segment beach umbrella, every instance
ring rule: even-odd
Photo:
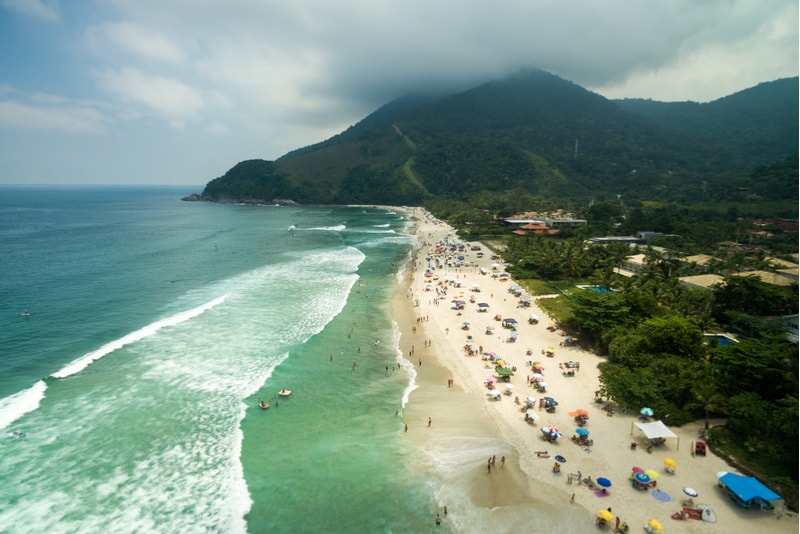
[[[634,476],[635,480],[638,482],[645,484],[650,482],[650,477],[646,474],[643,472],[636,472]]]
[[[488,308],[490,304],[483,302],[476,304],[481,308]]]
[[[602,477],[596,478],[596,482],[599,486],[609,488],[607,487],[611,487],[612,483],[609,479]]]
[[[561,463],[566,463],[567,460],[563,456],[559,455],[555,455],[555,460]]]
[[[649,469],[644,472],[647,476],[649,476],[651,480],[656,480],[654,479],[658,478],[659,474],[656,470]]]
[[[547,352],[550,353],[554,353],[555,351],[554,347],[551,346],[547,348]]]
[[[644,473],[644,469],[640,468],[642,467],[634,466],[631,470],[635,473]]]
[[[687,495],[694,498],[698,496],[698,492],[692,488],[690,487],[683,487],[683,492]]]
[[[539,387],[544,388],[548,387],[549,384],[546,382],[542,381],[538,383],[538,385]],[[554,406],[557,404],[551,404]]]
[[[551,397],[543,397],[543,400],[548,404],[552,406],[556,406],[559,404]]]
[[[674,460],[670,458],[665,458],[663,461],[664,465],[670,468],[675,468],[677,464],[676,464],[675,460]]]
[[[599,517],[605,521],[610,521],[614,519],[614,515],[612,513],[605,509],[601,509],[598,513],[598,517]]]
[[[644,407],[640,409],[641,416],[642,415],[646,417],[650,417],[654,415],[654,412],[652,408],[646,407]]]
[[[576,435],[583,436],[583,437],[588,436],[590,432],[586,428],[580,427],[575,430]]]
[[[512,384],[507,384],[506,386],[506,390],[509,391],[513,391],[514,387],[514,385]]]
[[[500,397],[501,395],[502,394],[498,391],[494,390],[493,391],[489,391],[488,394],[489,395],[494,398]]]
[[[543,378],[543,374],[539,373],[540,372],[536,372],[532,374],[532,378],[539,379]]]
[[[660,531],[664,531],[663,527],[658,521],[654,519],[649,519],[648,524],[653,530]]]
[[[486,379],[485,383],[495,383],[497,380],[497,378],[493,376],[491,376]]]
[[[568,412],[569,417],[577,417],[579,416],[588,417],[589,415],[587,411],[583,409],[579,409],[572,412]]]
[[[528,417],[534,420],[538,420],[540,417],[536,412],[534,409],[529,409],[525,412],[528,416]]]

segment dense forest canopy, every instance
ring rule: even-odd
[[[754,169],[767,167],[798,155],[798,78],[769,82],[709,103],[665,103],[636,100],[611,101],[551,74],[534,69],[446,97],[408,96],[388,104],[347,130],[323,143],[298,149],[273,162],[254,159],[237,165],[223,176],[211,181],[202,195],[204,199],[266,202],[285,198],[301,203],[382,203],[423,205],[444,198],[471,202],[484,192],[499,194],[514,189],[528,196],[566,201],[581,206],[623,195],[628,203],[657,200],[661,202],[780,201],[797,188],[797,181],[784,181],[782,173],[763,181],[752,175]]]

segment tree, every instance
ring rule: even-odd
[[[727,398],[719,392],[713,383],[709,381],[697,383],[691,390],[695,400],[686,406],[687,409],[701,409],[704,411],[705,419],[704,427],[706,431],[709,429],[709,414],[712,412],[717,412],[722,409]]]

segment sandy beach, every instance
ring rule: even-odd
[[[421,468],[432,472],[443,482],[435,497],[449,510],[443,522],[454,531],[470,531],[475,526],[494,519],[497,532],[539,531],[594,532],[597,511],[611,509],[613,515],[629,525],[631,532],[640,532],[650,519],[658,520],[666,532],[709,533],[798,532],[797,515],[786,512],[780,500],[774,512],[740,509],[717,484],[718,471],[736,471],[709,451],[706,456],[692,455],[702,422],[671,429],[678,437],[648,451],[641,445],[632,450],[631,443],[644,441],[644,435],[634,425],[640,413],[625,413],[619,408],[610,416],[595,399],[601,357],[575,347],[563,347],[563,332],[548,329],[550,320],[534,298],[529,308],[520,308],[520,301],[507,290],[514,280],[491,276],[504,272],[501,265],[493,270],[490,250],[481,244],[482,259],[468,245],[463,253],[467,266],[435,268],[431,277],[424,276],[434,244],[457,237],[453,229],[419,208],[407,208],[422,247],[416,250],[391,310],[400,333],[400,350],[416,371],[417,386],[401,414],[412,453],[418,453]],[[681,508],[686,486],[697,491],[694,502],[710,505],[717,517],[715,524],[699,520],[674,520],[670,516]],[[493,353],[515,368],[510,396],[503,381],[495,384],[500,400],[493,400],[485,383],[494,374],[494,365],[482,353]],[[633,467],[657,471],[656,488],[634,489],[629,480]],[[571,440],[578,426],[569,411],[587,410],[590,445],[580,445]],[[604,494],[599,486],[591,489],[569,475],[580,472],[583,478],[606,478],[612,482]],[[540,362],[547,393],[540,392],[529,384],[533,362]],[[494,319],[497,315],[518,320],[516,341],[510,341],[511,332]],[[525,422],[525,398],[536,398],[535,422]],[[541,428],[555,425],[563,435],[554,442],[546,442]],[[538,400],[547,395],[559,402],[553,413],[540,408]],[[674,473],[666,472],[664,459],[673,459],[677,465]],[[553,469],[557,454],[565,459],[557,473]],[[464,310],[453,310],[455,298],[465,301]],[[537,325],[527,323],[530,313],[540,317]],[[567,362],[580,365],[570,377]],[[488,311],[479,311],[478,302],[488,304]],[[552,357],[543,353],[553,347]],[[468,356],[469,346],[477,354]]]

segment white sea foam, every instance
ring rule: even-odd
[[[388,228],[390,225],[390,223],[385,223],[387,224],[379,224],[373,225],[373,227],[380,228]]]
[[[37,409],[42,399],[44,398],[47,387],[44,381],[40,380],[29,388],[7,397],[0,400],[0,430],[6,428],[14,422],[26,414]]]
[[[301,228],[297,228],[297,230],[318,231],[343,231],[346,229],[346,225],[342,224],[341,225],[327,226],[319,227]]]
[[[393,346],[396,352],[396,359],[398,363],[408,375],[408,383],[404,389],[401,400],[401,407],[404,408],[408,402],[411,393],[420,386],[416,383],[417,372],[412,362],[405,358],[403,352],[400,348],[401,331],[397,323],[393,321],[392,324],[393,341]]]
[[[106,344],[94,351],[85,354],[51,375],[55,378],[65,378],[80,372],[93,362],[114,351],[128,344],[141,340],[154,334],[163,328],[176,325],[195,317],[224,302],[226,296],[224,295],[193,309],[182,312],[153,323]]]

